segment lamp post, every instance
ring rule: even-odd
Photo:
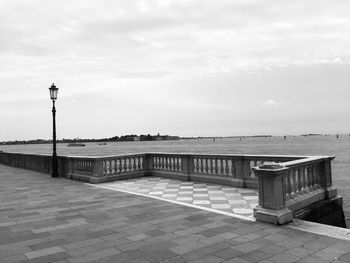
[[[56,148],[56,121],[55,117],[56,117],[55,101],[57,98],[58,89],[53,83],[49,89],[50,93],[50,97],[53,103],[52,111],[53,121],[53,146],[52,165],[52,172],[51,177],[58,177],[58,164]]]

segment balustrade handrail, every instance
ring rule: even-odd
[[[200,153],[182,153],[184,152],[178,153],[157,152],[148,152],[143,154],[154,155],[164,155],[175,156],[182,155],[191,156],[212,157],[227,157],[248,158],[267,158],[286,159],[297,160],[309,157],[310,156],[292,155],[269,155],[249,154],[220,154]]]
[[[91,156],[69,155],[60,155],[60,157],[76,158],[95,159],[105,158],[126,157],[131,157],[137,155],[165,155],[176,156],[183,155],[190,156],[213,157],[218,157],[223,156],[223,157],[258,158],[273,158],[282,159],[301,160],[305,158],[314,157],[330,157],[328,156],[314,156],[292,155],[270,155],[248,154],[217,154],[203,153],[205,154],[199,153],[189,153],[183,152],[179,153],[157,152],[138,152],[140,153],[124,154],[111,155],[101,156]],[[24,155],[47,156],[51,156],[51,154],[34,154],[30,153],[10,152],[4,152],[3,150],[2,154],[17,154]]]
[[[108,159],[112,158],[127,157],[143,156],[147,154],[145,153],[135,153],[131,154],[121,154],[115,155],[97,156],[80,156],[74,155],[60,156],[63,157],[71,158],[88,159],[94,160],[99,159]]]
[[[314,164],[322,162],[326,160],[332,160],[336,157],[334,156],[309,156],[302,159],[294,160],[282,163],[280,164],[284,167],[290,167],[288,168],[295,167],[304,166],[308,164]]]

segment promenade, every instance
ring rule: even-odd
[[[196,208],[139,195],[118,191],[118,189],[109,189],[63,178],[50,178],[48,174],[41,173],[0,165],[0,262],[152,262],[235,262],[239,263],[256,262],[266,263],[293,262],[317,263],[330,262],[350,262],[350,241],[293,229],[289,226],[278,226],[247,220]]]

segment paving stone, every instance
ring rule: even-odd
[[[5,257],[1,257],[1,262],[4,263],[15,263],[20,262],[26,260],[27,260],[27,256],[26,258],[23,254],[21,255],[14,255]]]
[[[297,247],[303,247],[304,242],[305,243],[303,240],[299,240],[296,238],[288,238],[284,240],[283,240],[279,242],[278,241],[279,246],[285,247],[287,249],[291,249]]]
[[[302,258],[306,257],[313,253],[315,253],[311,251],[300,247],[296,247],[294,248],[289,250],[285,250],[284,253],[295,256]]]
[[[103,242],[103,240],[98,238],[92,238],[88,239],[76,242],[66,244],[66,245],[63,246],[68,250],[77,249],[77,248],[86,247],[94,244]]]
[[[233,239],[239,237],[239,235],[234,233],[228,232],[226,232],[219,235],[220,236],[226,239]]]
[[[203,237],[198,239],[199,242],[209,245],[214,244],[225,241],[226,239],[220,235],[216,235],[218,236],[208,237]]]
[[[86,255],[88,253],[94,252],[99,250],[98,248],[91,246],[84,246],[86,247],[82,247],[70,250],[67,250],[67,253],[72,257],[76,257]]]
[[[173,242],[167,241],[163,241],[165,242],[152,243],[144,246],[140,248],[142,251],[149,252],[155,252],[168,249],[169,248],[177,246],[177,244]]]
[[[274,253],[266,251],[265,250],[263,247],[262,249],[258,249],[241,255],[239,255],[239,257],[245,260],[253,263],[260,262],[266,259],[270,258],[274,256]]]
[[[193,260],[187,262],[191,263],[219,263],[225,261],[222,258],[216,257],[212,255],[207,255],[209,256],[206,256]]]
[[[319,257],[315,257],[311,255],[307,257],[302,259],[299,261],[297,262],[300,263],[327,263],[331,262],[333,263],[333,259],[332,261],[320,259]]]
[[[230,247],[231,246],[229,243],[225,242],[220,242],[215,244],[207,246],[206,246],[202,248],[191,251],[187,253],[183,254],[183,257],[188,260],[192,260],[197,259],[206,255],[213,254],[218,251],[220,251]]]
[[[240,251],[244,253],[247,253],[255,250],[260,248],[261,246],[250,242],[246,242],[248,243],[244,243],[236,246],[231,247],[233,248]]]
[[[242,243],[246,242],[260,238],[260,235],[258,235],[254,233],[248,233],[250,234],[243,235],[238,237],[233,240],[238,242],[236,243]]]
[[[350,262],[350,252],[349,252],[345,254],[344,254],[338,258],[338,259],[343,261]]]
[[[240,251],[232,248],[228,248],[224,249],[214,253],[214,255],[221,258],[226,260],[231,259],[237,257],[243,253],[243,252]]]
[[[35,258],[30,260],[31,263],[43,263],[52,262],[61,261],[65,259],[70,256],[68,254],[64,252],[59,252],[61,253],[58,253],[41,257]]]
[[[313,256],[318,257],[321,259],[328,260],[337,260],[338,258],[339,257],[344,255],[345,254],[341,251],[331,248],[327,247],[327,248],[321,250],[313,254]]]
[[[350,246],[348,241],[340,240],[339,239],[336,243],[329,246],[327,247],[335,249],[339,251],[341,251],[345,253],[350,252]]]
[[[145,257],[144,258],[149,261],[152,262],[160,262],[169,259],[174,258],[178,256],[179,255],[167,249],[162,249],[164,250],[158,250],[160,251],[146,253]]]
[[[274,234],[269,236],[265,236],[265,238],[269,240],[274,241],[280,242],[286,239],[288,239],[288,236],[286,235],[284,235],[277,233]]]
[[[102,259],[106,257],[107,257],[120,254],[121,252],[120,250],[113,248],[107,248],[109,249],[105,249],[98,251],[89,253],[83,256],[70,258],[69,260],[71,263],[75,263],[90,262]]]
[[[135,235],[127,237],[126,238],[131,241],[137,241],[145,239],[150,236],[146,235],[147,234],[137,234],[139,235]]]
[[[192,242],[187,242],[172,248],[170,248],[171,251],[177,254],[183,255],[184,254],[189,252],[206,246],[207,245],[199,242],[194,241]]]
[[[62,239],[58,239],[56,240],[55,240],[44,242],[37,244],[29,245],[30,248],[34,251],[34,250],[38,250],[47,248],[57,246],[65,245],[67,241],[68,240]]]
[[[138,249],[148,244],[147,242],[143,241],[136,241],[134,242],[130,242],[119,245],[116,245],[116,249],[117,248],[122,251],[124,252],[127,251]]]
[[[38,258],[36,257],[41,257],[58,253],[63,252],[65,252],[65,249],[61,247],[57,246],[53,247],[51,247],[43,249],[30,252],[25,253],[25,256],[29,259]]]
[[[280,262],[286,263],[290,263],[295,262],[300,260],[300,258],[296,256],[283,253],[279,254],[278,254],[268,259],[269,261],[277,263],[282,263]]]
[[[240,258],[234,258],[227,261],[224,261],[224,263],[252,263],[250,262]]]
[[[254,244],[260,246],[258,247],[265,249],[263,250],[269,253],[276,254],[278,254],[283,252],[288,249],[285,249],[287,248],[278,245],[278,244],[270,242],[267,242],[263,239],[257,239],[259,240],[250,241]]]
[[[131,262],[135,260],[140,260],[145,258],[146,253],[140,250],[130,250],[132,251],[123,252],[120,254],[109,256],[102,258],[99,259],[98,262],[108,263],[112,263]]]
[[[320,263],[333,261],[339,263],[350,262],[350,242],[308,233],[283,227],[244,220],[163,201],[102,188],[61,178],[53,179],[48,175],[0,165],[0,212],[0,262],[58,262],[62,263],[83,262],[187,262],[195,260],[199,262],[236,262],[240,263],[255,262],[267,263],[276,262],[315,262]],[[190,182],[180,190],[170,184],[168,194],[177,191],[183,196],[192,195],[189,190],[193,189],[193,199],[204,200],[204,191],[195,191],[203,188],[204,184],[197,188]],[[207,185],[208,198],[214,204],[221,204],[222,198],[219,193],[221,186]],[[239,196],[234,193],[228,194],[225,186],[221,191],[234,200]],[[241,191],[240,196],[249,198],[249,192]],[[158,185],[156,191],[160,191],[162,186]],[[209,198],[211,193],[213,198]]]

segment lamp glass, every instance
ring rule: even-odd
[[[57,98],[58,88],[56,88],[56,87],[53,83],[49,89],[50,93],[50,97],[52,100],[56,100]]]

